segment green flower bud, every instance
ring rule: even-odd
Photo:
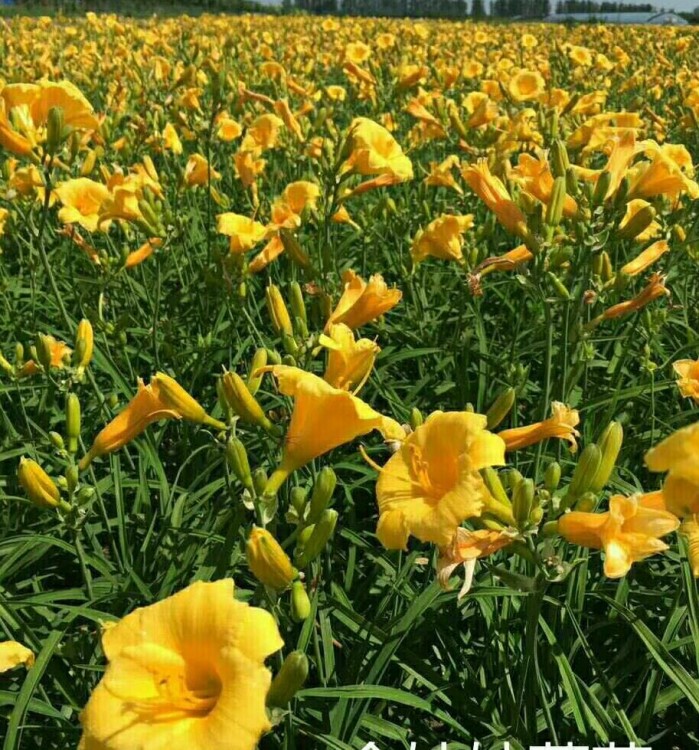
[[[302,651],[294,651],[287,656],[280,670],[274,678],[267,694],[266,702],[268,706],[273,707],[284,708],[290,703],[294,696],[306,681],[309,670],[309,664],[308,659]]]
[[[533,507],[534,493],[534,482],[530,479],[526,479],[518,483],[513,493],[512,508],[514,517],[519,527],[523,527],[528,521]]]
[[[267,473],[261,466],[253,471],[252,476],[253,483],[254,489],[257,495],[262,495],[268,480]]]
[[[81,427],[81,412],[80,403],[78,397],[75,393],[69,393],[66,400],[66,426],[67,448],[71,454],[77,453]]]
[[[62,107],[57,106],[49,108],[47,120],[47,125],[46,144],[48,153],[55,154],[59,148],[63,140],[65,132],[65,118],[64,111]]]
[[[599,466],[590,485],[589,489],[594,492],[598,492],[602,490],[610,478],[623,443],[623,428],[620,422],[613,421],[606,427],[599,440],[598,445],[601,452],[601,458]]]
[[[598,179],[592,196],[592,203],[596,206],[600,205],[605,201],[607,193],[611,185],[612,175],[606,170],[601,173]]]
[[[565,178],[570,165],[568,153],[565,145],[562,140],[556,139],[551,146],[550,157],[552,173],[555,178]]]
[[[72,495],[76,488],[78,483],[79,477],[79,471],[77,465],[71,465],[66,469],[65,476],[67,488],[70,495]]]
[[[300,519],[302,519],[304,514],[307,498],[307,490],[299,486],[292,488],[290,495],[291,504]]]
[[[311,268],[311,262],[307,253],[303,250],[295,236],[288,229],[281,229],[280,234],[281,240],[288,257],[302,269],[307,269]]]
[[[251,363],[247,381],[248,389],[253,397],[257,392],[263,379],[263,373],[259,373],[259,370],[267,365],[268,359],[268,351],[262,347],[256,350]]]
[[[487,419],[487,429],[491,430],[498,426],[506,417],[514,405],[516,392],[514,388],[510,387],[499,394],[486,413]]]
[[[290,284],[290,306],[294,319],[295,328],[300,336],[305,339],[308,335],[307,316],[307,312],[302,290],[301,285],[295,281]]]
[[[561,468],[559,464],[554,461],[547,466],[544,476],[544,485],[547,490],[552,493],[556,490],[560,482],[561,476]]]
[[[299,579],[293,582],[291,589],[291,614],[293,619],[297,622],[301,622],[308,618],[311,612],[311,603],[304,585]]]
[[[253,490],[253,482],[246,449],[241,440],[233,436],[227,441],[226,452],[226,456],[229,466],[237,478],[245,488],[252,492]]]
[[[315,525],[312,533],[304,545],[303,550],[298,560],[299,567],[305,567],[318,557],[325,547],[333,533],[337,522],[338,514],[335,510],[324,510]]]
[[[65,445],[63,437],[61,434],[55,431],[50,431],[48,434],[50,443],[57,449],[61,451],[65,449]]]
[[[566,197],[566,179],[563,175],[555,178],[551,194],[546,213],[546,224],[553,227],[560,225],[563,214],[564,205]]]
[[[423,416],[420,410],[415,407],[411,410],[410,419],[410,425],[413,430],[417,429],[419,426],[423,424],[424,420]]]
[[[309,515],[307,519],[309,523],[316,523],[329,504],[331,498],[337,483],[337,478],[334,471],[331,467],[327,466],[320,471],[313,488],[310,504]]]
[[[589,445],[582,451],[569,486],[565,501],[562,505],[562,509],[568,508],[580,497],[589,490],[599,468],[601,460],[601,452],[598,446],[594,443]]]

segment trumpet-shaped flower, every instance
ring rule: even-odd
[[[343,275],[344,291],[329,319],[326,327],[334,323],[343,323],[353,329],[372,321],[389,311],[398,304],[402,297],[402,292],[394,288],[389,289],[380,274],[373,275],[367,283],[353,271],[348,269]]]
[[[33,666],[35,659],[33,652],[22,644],[14,641],[4,641],[0,643],[0,674],[8,671],[18,666],[24,666],[28,668]]]
[[[100,213],[103,206],[110,196],[110,192],[107,186],[84,177],[61,182],[54,190],[62,204],[57,217],[64,224],[78,224],[90,232],[109,229],[110,221],[104,221],[100,222]]]
[[[356,394],[361,388],[369,376],[380,348],[374,341],[367,339],[356,340],[351,329],[343,323],[330,325],[327,335],[322,333],[319,341],[328,351],[328,359],[324,379],[334,387],[345,390],[349,390]]]
[[[478,470],[488,467],[505,464],[505,442],[486,429],[486,416],[467,412],[446,412],[436,411],[403,441],[398,450],[383,467],[376,467],[380,472],[376,489],[379,511],[377,534],[380,542],[388,549],[405,549],[410,536],[445,547],[451,543],[458,527],[467,518],[480,515],[484,504],[490,496]]]
[[[463,259],[462,247],[463,243],[462,234],[473,227],[473,215],[443,215],[432,221],[425,229],[418,232],[412,244],[411,253],[414,262],[418,263],[430,256],[445,260],[452,260],[460,263]]]
[[[469,186],[495,215],[500,223],[511,233],[524,236],[527,232],[525,217],[521,210],[511,198],[505,186],[500,179],[492,174],[486,161],[481,159],[476,165],[465,167],[462,172],[462,176]]]
[[[284,645],[276,624],[269,612],[235,600],[233,580],[225,579],[210,583],[198,582],[170,597],[147,607],[137,609],[103,632],[102,641],[108,665],[103,678],[93,692],[81,716],[83,731],[79,750],[134,750],[138,748],[187,748],[191,750],[254,750],[261,735],[271,727],[264,707],[272,676],[263,661]]]
[[[351,123],[348,139],[349,156],[342,167],[342,173],[352,172],[362,175],[386,175],[398,181],[406,181],[413,178],[413,169],[409,158],[405,156],[400,146],[391,134],[383,127],[377,123],[367,118],[359,117]]]
[[[616,579],[627,574],[632,564],[669,548],[660,538],[676,530],[680,523],[673,514],[660,508],[656,492],[649,495],[635,495],[628,497],[617,495],[610,498],[608,513],[590,513],[575,511],[566,514],[559,519],[558,530],[565,539],[572,543],[595,549],[603,549],[605,553],[604,570],[606,576]]]
[[[676,431],[646,453],[644,462],[652,472],[667,472],[663,487],[663,495],[667,509],[678,517],[683,518],[699,513],[699,422]]]
[[[552,402],[552,416],[547,420],[529,425],[505,430],[498,434],[505,442],[508,451],[520,449],[537,443],[549,438],[558,438],[568,441],[573,452],[577,449],[576,437],[580,436],[576,428],[580,421],[578,411],[568,407],[560,402]]]
[[[229,212],[218,215],[217,220],[217,232],[229,237],[229,248],[231,253],[236,255],[245,253],[267,236],[267,228],[262,224],[250,218],[234,213]]]
[[[695,403],[699,404],[699,360],[682,359],[673,363],[673,368],[678,377],[677,384],[682,396],[693,399]]]

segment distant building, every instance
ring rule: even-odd
[[[635,25],[666,25],[681,26],[688,25],[688,21],[674,12],[616,12],[612,13],[602,12],[594,13],[558,13],[550,15],[544,18],[544,22],[559,23],[569,22],[582,23],[628,24]]]

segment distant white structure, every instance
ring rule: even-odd
[[[688,21],[674,12],[666,12],[620,12],[608,13],[604,12],[590,13],[559,13],[550,15],[544,18],[544,22],[559,23],[565,22],[621,24],[642,25],[665,25],[682,26],[689,25]]]

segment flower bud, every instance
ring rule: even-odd
[[[48,153],[55,154],[62,142],[64,137],[65,123],[64,111],[62,107],[56,106],[50,108],[48,112],[46,138],[46,144]]]
[[[523,474],[514,468],[510,468],[505,474],[507,481],[507,485],[513,492],[515,488],[516,490],[517,485],[524,480]]]
[[[632,239],[636,237],[649,227],[654,220],[657,212],[653,206],[647,205],[637,211],[622,228],[618,229],[616,234],[621,239]]]
[[[337,477],[332,467],[326,466],[319,473],[314,485],[310,503],[309,514],[307,521],[310,523],[316,523],[329,504],[331,498],[337,483]]]
[[[221,379],[226,400],[233,411],[245,422],[259,425],[267,430],[273,430],[273,425],[264,413],[261,406],[251,393],[242,378],[234,372],[226,371]]]
[[[510,500],[499,476],[497,471],[491,467],[486,467],[480,470],[480,473],[492,497],[509,508],[511,504]]]
[[[15,369],[5,357],[0,353],[0,367],[6,374],[11,376],[14,375]]]
[[[268,351],[262,347],[256,350],[251,363],[247,381],[247,386],[250,394],[254,396],[257,392],[262,381],[263,373],[259,372],[262,368],[266,366],[268,361]]]
[[[553,176],[556,178],[566,177],[567,172],[570,166],[569,156],[565,145],[562,140],[556,139],[552,144],[550,154],[551,168]]]
[[[563,210],[566,197],[566,180],[564,176],[555,177],[551,194],[546,213],[546,223],[550,226],[559,226],[563,215]]]
[[[246,489],[253,492],[253,483],[246,449],[241,440],[233,436],[228,441],[226,448],[226,456],[228,464],[236,477]]]
[[[275,331],[280,335],[283,333],[293,336],[293,329],[288,310],[277,286],[271,284],[266,291],[266,299],[268,311]]]
[[[291,589],[291,614],[294,621],[301,622],[307,619],[312,611],[311,603],[304,585],[299,579],[293,582]]]
[[[55,431],[50,431],[48,434],[49,440],[53,447],[60,451],[65,450],[65,445],[63,437],[61,434]]]
[[[278,365],[282,363],[281,355],[276,350],[270,349],[266,349],[269,365]]]
[[[69,393],[66,400],[66,426],[67,450],[72,454],[77,453],[81,427],[81,410],[78,396],[74,393]]]
[[[569,486],[567,494],[562,505],[563,509],[570,507],[576,500],[589,490],[597,472],[601,461],[601,452],[598,446],[594,443],[589,445],[582,451]]]
[[[290,305],[292,313],[294,317],[294,324],[298,334],[303,338],[308,337],[307,317],[307,313],[302,290],[300,284],[295,281],[290,284]]]
[[[155,389],[159,398],[165,403],[167,407],[178,414],[183,418],[193,422],[208,425],[220,430],[226,430],[227,426],[223,423],[209,416],[204,409],[176,380],[162,372],[158,372],[151,380],[151,384]]]
[[[424,420],[423,416],[420,410],[415,407],[413,407],[411,411],[409,423],[410,423],[410,427],[414,430],[423,424]]]
[[[293,357],[297,356],[299,351],[299,347],[294,337],[284,332],[282,335],[282,344],[286,354]]]
[[[510,387],[499,394],[486,413],[487,419],[487,429],[491,430],[498,426],[505,418],[513,407],[516,393],[514,388]]]
[[[297,362],[294,356],[290,354],[285,354],[282,358],[282,364],[292,367],[297,367]]]
[[[294,696],[306,681],[309,670],[309,664],[308,659],[302,651],[294,651],[287,656],[280,670],[272,681],[267,695],[266,702],[268,706],[273,707],[284,708],[290,703]]]
[[[610,478],[623,443],[623,427],[619,422],[613,421],[607,426],[599,440],[598,444],[601,454],[601,458],[599,466],[589,487],[590,491],[597,492],[602,490]]]
[[[39,334],[36,341],[36,355],[39,362],[46,372],[50,369],[52,356],[50,338],[43,334]]]
[[[593,492],[589,491],[584,493],[575,505],[575,510],[583,512],[592,512],[597,504],[597,495]]]
[[[600,276],[603,282],[608,282],[614,277],[614,273],[612,264],[611,259],[609,254],[606,250],[601,253],[602,267]]]
[[[253,485],[255,491],[257,495],[262,495],[268,480],[267,472],[261,466],[253,471],[252,475]]]
[[[311,268],[311,262],[308,254],[304,251],[293,233],[286,229],[280,229],[280,237],[285,251],[289,258],[301,268],[305,270]]]
[[[61,503],[59,489],[53,481],[37,462],[22,456],[19,463],[18,474],[18,480],[32,502],[39,507],[46,508],[57,508]]]
[[[566,287],[556,274],[550,271],[547,274],[547,275],[557,295],[561,299],[566,300],[570,300],[570,293]]]
[[[78,325],[76,333],[74,359],[75,364],[79,368],[86,368],[92,359],[94,342],[94,333],[90,321],[86,319],[82,319]]]
[[[611,183],[612,178],[611,173],[605,170],[600,175],[595,186],[592,197],[592,203],[596,206],[600,205],[604,202]]]
[[[552,494],[557,488],[560,482],[561,476],[561,465],[554,461],[547,466],[544,476],[544,487]]]
[[[304,545],[303,550],[298,560],[299,567],[305,567],[318,557],[321,553],[332,535],[334,531],[338,516],[337,511],[325,509],[317,521],[309,538]]]
[[[307,495],[306,489],[297,486],[292,488],[290,495],[290,499],[291,505],[294,509],[299,519],[303,519],[306,505]]]
[[[578,185],[577,176],[573,168],[568,168],[566,171],[566,183],[567,193],[576,198],[579,194],[579,189]]]
[[[530,479],[525,479],[517,485],[513,492],[512,509],[514,517],[519,527],[523,527],[528,521],[533,507],[534,493],[534,482]]]
[[[289,586],[296,576],[296,572],[289,558],[272,534],[265,529],[255,526],[250,533],[246,547],[246,554],[248,566],[255,577],[263,584],[277,590],[284,590]]]

